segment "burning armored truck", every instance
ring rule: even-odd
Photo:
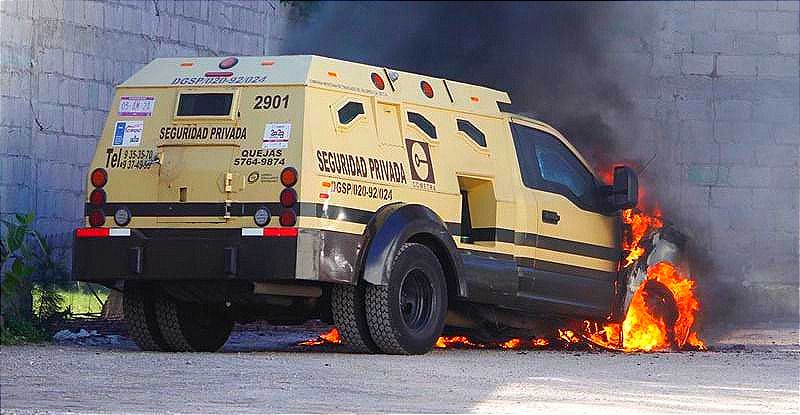
[[[89,171],[85,227],[76,230],[73,267],[76,279],[103,284],[124,291],[124,313],[134,340],[143,350],[215,351],[225,343],[235,322],[265,320],[277,324],[300,324],[314,318],[334,323],[345,345],[354,351],[417,355],[429,351],[445,327],[477,328],[481,321],[522,329],[539,320],[566,319],[619,322],[632,295],[623,269],[622,226],[619,211],[637,204],[637,176],[630,167],[615,167],[612,184],[601,181],[567,139],[547,124],[499,110],[511,101],[506,93],[479,86],[316,56],[155,59],[118,87]]]

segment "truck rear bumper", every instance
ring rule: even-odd
[[[256,237],[243,235],[242,228],[227,229],[131,229],[128,235],[101,237],[80,237],[76,235],[73,252],[73,272],[75,279],[83,281],[148,280],[204,280],[237,279],[254,281],[296,278],[297,236]]]
[[[361,241],[361,235],[314,229],[296,229],[297,232],[260,234],[261,229],[228,228],[224,229],[156,229],[150,228],[126,229],[89,228],[100,235],[79,238],[77,231],[73,251],[73,275],[76,280],[94,282],[113,282],[123,280],[235,280],[252,281],[301,280],[346,283],[353,283],[358,279],[357,264]],[[274,230],[282,228],[266,228]]]

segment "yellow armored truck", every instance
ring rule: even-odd
[[[637,204],[637,176],[629,167],[615,167],[613,183],[602,183],[568,140],[547,124],[499,110],[511,101],[506,93],[460,82],[316,56],[276,56],[272,57],[182,58],[156,59],[118,86],[87,179],[86,226],[76,230],[73,266],[75,279],[103,284],[124,291],[124,312],[133,338],[143,350],[215,351],[225,343],[235,322],[265,320],[277,324],[300,324],[316,318],[333,323],[351,351],[414,354],[427,353],[446,326],[478,331],[493,327],[526,328],[534,321],[564,318],[620,320],[626,292],[621,267],[621,225],[617,211]]]

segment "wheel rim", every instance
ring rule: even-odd
[[[402,282],[400,293],[400,309],[404,324],[412,331],[421,331],[428,326],[431,319],[434,306],[433,285],[429,278],[422,270],[416,269],[412,269],[405,276]]]

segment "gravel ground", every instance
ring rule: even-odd
[[[638,413],[645,412],[698,413],[800,413],[800,350],[796,326],[777,328],[758,328],[734,331],[715,339],[713,351],[646,354],[551,350],[521,351],[485,350],[438,350],[420,357],[337,354],[329,347],[295,347],[295,342],[318,334],[320,328],[245,330],[236,332],[221,353],[183,354],[141,352],[123,335],[101,335],[63,340],[51,345],[3,347],[0,351],[1,366],[0,393],[2,413],[81,412],[283,413],[290,412],[438,412],[529,413],[546,410],[561,413]]]

